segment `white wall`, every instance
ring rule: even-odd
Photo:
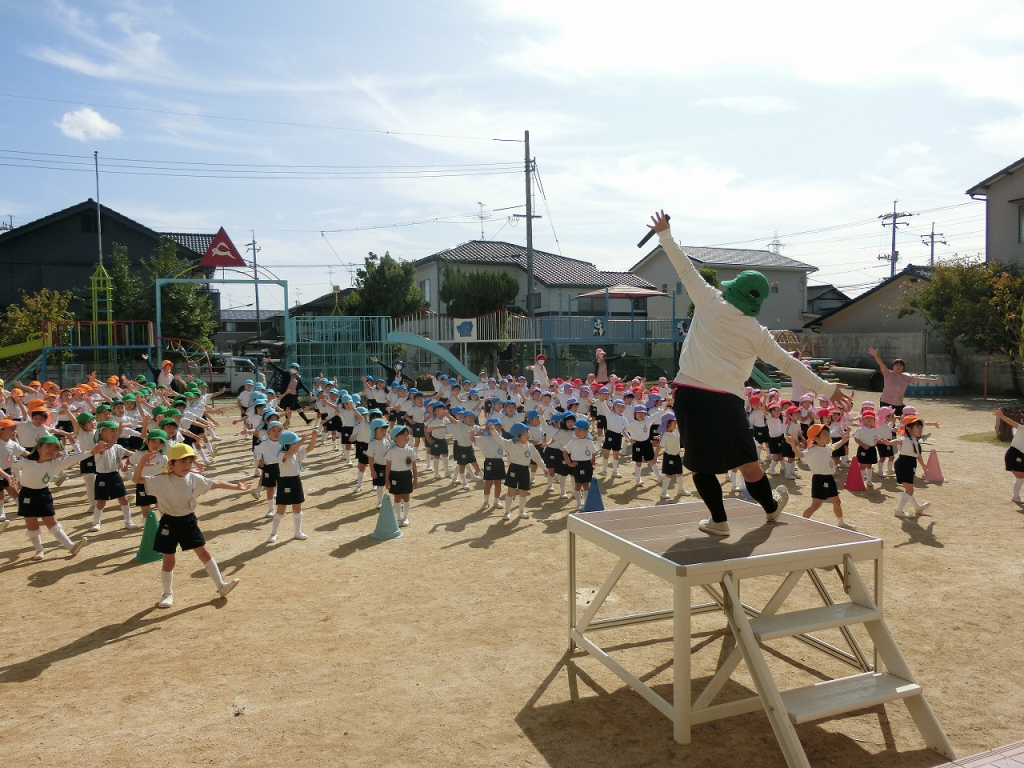
[[[769,281],[778,284],[778,293],[772,293],[765,302],[758,317],[762,324],[771,329],[801,329],[804,323],[803,314],[806,308],[806,293],[807,275],[803,270],[760,269]],[[664,252],[660,250],[636,268],[634,273],[648,280],[659,290],[665,290],[670,294],[678,286],[682,291],[676,295],[676,312],[679,317],[685,316],[691,301],[680,284],[678,276]],[[659,298],[648,299],[648,317],[671,317],[672,298]],[[733,278],[746,267],[709,265],[715,269],[720,282]]]
[[[993,184],[988,191],[986,207],[986,257],[988,261],[999,261],[1006,264],[1024,265],[1024,243],[1020,243],[1019,219],[1021,203],[1012,203],[1008,201],[1024,199],[1024,172],[1018,172],[1003,178]]]

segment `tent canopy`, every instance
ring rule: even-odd
[[[660,296],[667,296],[668,294],[662,291],[640,287],[624,285],[611,286],[607,289],[600,289],[577,295],[580,298],[602,298],[607,295],[610,298],[642,298]]]

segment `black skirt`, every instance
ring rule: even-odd
[[[743,400],[735,395],[676,385],[674,393],[675,411],[682,440],[685,467],[693,472],[702,473],[723,474],[734,468],[757,461],[758,455],[751,428],[747,419]]]

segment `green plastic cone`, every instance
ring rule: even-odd
[[[402,537],[402,533],[399,527],[390,495],[388,494],[383,497],[381,509],[379,513],[376,526],[371,538],[378,540],[390,540]]]
[[[162,554],[154,550],[153,546],[155,542],[158,526],[158,521],[155,512],[151,509],[146,516],[142,539],[138,551],[134,558],[136,562],[146,563],[162,560]]]

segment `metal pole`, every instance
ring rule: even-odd
[[[255,239],[254,230],[251,230],[252,238],[251,248],[253,257],[253,276],[255,291],[256,325],[257,323],[257,343],[259,344],[262,340],[262,328],[259,297],[259,286],[257,268],[257,256],[258,250]],[[284,309],[285,313],[285,320],[287,323],[288,305],[286,300]]]
[[[892,242],[891,251],[891,277],[894,277],[896,273],[896,263],[897,259],[896,242],[897,218],[896,207],[898,201],[894,201],[893,220]]]
[[[532,163],[530,153],[529,133],[528,129],[525,133],[525,158],[524,162],[525,170],[526,214],[526,243],[527,296],[526,307],[528,316],[533,317],[535,309],[533,304],[534,284],[534,268],[532,197],[531,179]]]
[[[94,165],[95,171],[96,193],[97,226],[98,244],[99,265],[103,266],[102,226],[101,223],[101,214],[99,188],[98,161],[98,151],[94,151]]]

